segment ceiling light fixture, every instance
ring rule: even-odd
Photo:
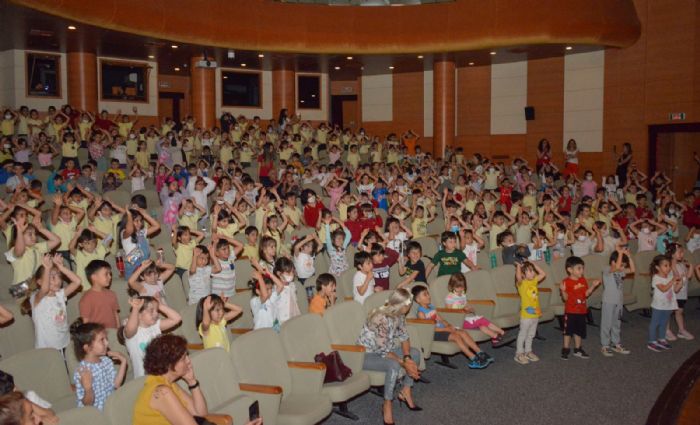
[[[174,70],[175,71],[180,71],[180,68],[179,67],[175,67]]]
[[[148,55],[149,60],[150,59],[154,59],[156,57],[153,55]]]
[[[418,59],[422,59],[425,57],[422,55],[418,55],[417,57]]]
[[[340,67],[339,66],[335,66],[334,69],[336,70],[340,70]]]
[[[241,65],[241,67],[245,67],[248,65],[245,63],[241,63],[240,67]]]
[[[474,66],[474,62],[469,62],[468,65],[470,66]]]
[[[394,69],[394,66],[389,66],[389,69],[392,70]]]
[[[223,79],[228,79],[228,76],[223,76]]]
[[[76,26],[70,25],[66,28],[68,28],[68,30],[75,30],[78,28],[74,27]]]
[[[346,58],[347,60],[351,60],[354,58],[351,56],[347,56]]]
[[[496,55],[496,51],[492,51],[491,50],[490,55]]]
[[[571,46],[566,46],[565,49],[567,50],[571,50],[574,48]]]
[[[174,44],[172,45],[171,46],[172,49],[176,49],[180,46]]]
[[[264,54],[258,54],[259,59],[260,58],[264,58]]]

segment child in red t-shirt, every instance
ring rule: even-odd
[[[513,191],[511,181],[506,178],[502,180],[500,188],[499,187],[500,195],[499,202],[505,207],[505,211],[510,212],[512,205],[511,195]]]
[[[574,340],[574,356],[586,359],[590,357],[582,348],[582,339],[586,339],[587,313],[588,309],[587,304],[587,299],[592,293],[601,283],[600,279],[593,280],[589,286],[587,280],[583,277],[584,271],[584,261],[579,257],[573,256],[566,259],[565,267],[568,277],[563,280],[560,285],[561,295],[565,302],[564,329],[564,339],[561,357],[563,360],[567,360],[570,352],[570,346],[572,335]]]

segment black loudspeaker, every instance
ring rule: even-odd
[[[532,106],[527,106],[524,108],[525,114],[525,118],[527,121],[534,120],[535,120],[535,108]]]

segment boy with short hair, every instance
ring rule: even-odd
[[[573,256],[566,259],[565,267],[568,277],[563,280],[560,285],[561,296],[565,302],[564,329],[564,337],[561,355],[561,360],[568,360],[572,335],[574,340],[574,356],[585,359],[589,358],[588,354],[582,349],[582,339],[586,339],[587,313],[588,309],[587,304],[587,299],[592,293],[601,283],[600,279],[592,280],[590,287],[584,276],[584,270],[585,262],[579,257]]]
[[[328,273],[321,273],[316,280],[316,289],[317,293],[314,295],[309,303],[309,313],[315,313],[321,315],[324,313],[327,308],[331,307],[335,304],[337,296],[336,295],[336,281],[334,276]]]
[[[119,323],[119,307],[116,294],[109,289],[112,279],[111,265],[103,260],[92,260],[85,269],[85,275],[92,288],[85,292],[79,302],[79,309],[80,315],[85,323],[97,323],[102,325],[106,328],[118,329]]]
[[[612,253],[609,258],[609,267],[603,270],[603,281],[604,291],[602,297],[601,320],[600,328],[601,350],[602,354],[607,357],[613,356],[613,352],[620,354],[630,354],[629,350],[622,346],[620,337],[621,319],[623,308],[623,281],[626,275],[635,273],[635,265],[627,248],[622,248],[618,246]]]
[[[385,249],[382,245],[375,243],[371,245],[371,252],[373,267],[373,274],[376,287],[382,288],[382,290],[389,290],[390,282],[390,268],[399,260],[399,254],[392,249],[388,248]]]
[[[467,258],[463,251],[457,249],[457,235],[450,231],[446,231],[441,234],[441,243],[442,249],[437,252],[434,256],[431,263],[428,267],[425,274],[426,278],[428,278],[435,267],[438,266],[438,277],[445,275],[450,275],[462,272],[461,271],[461,264],[467,264]]]
[[[373,269],[372,259],[370,253],[361,251],[354,254],[354,265],[357,270],[353,278],[353,299],[361,304],[363,304],[366,299],[374,293],[375,282],[372,271]]]

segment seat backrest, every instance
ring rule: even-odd
[[[331,343],[336,344],[344,344],[349,345],[356,344],[357,339],[364,324],[367,316],[362,305],[355,301],[342,302],[331,307],[324,312],[323,318],[329,333]]]
[[[82,292],[77,292],[73,294],[67,301],[66,311],[68,320],[68,323],[72,323],[80,316],[79,309],[79,302],[83,295],[84,291]]]
[[[120,311],[119,312],[120,321],[128,318],[130,310],[128,288],[127,282],[123,279],[116,276],[115,278],[113,275],[112,283],[110,288],[116,295]],[[115,270],[115,274],[117,269],[112,269]],[[109,258],[113,256],[108,256]]]
[[[58,413],[58,417],[61,425],[110,425],[106,416],[96,408],[88,405],[87,407],[75,408]]]
[[[246,288],[248,283],[252,279],[253,268],[250,260],[246,258],[247,259],[239,259],[235,260],[234,264],[236,275],[236,287],[240,289],[241,288]]]
[[[539,295],[540,305],[543,310],[554,304],[559,305],[563,303],[563,301],[559,295],[558,284],[556,286],[551,268],[545,261],[539,261],[535,263],[546,275],[545,279],[538,284],[539,288],[551,289],[550,296],[545,296],[544,292],[539,290]]]
[[[228,326],[232,328],[243,328],[252,329],[254,325],[253,317],[250,303],[252,296],[252,290],[246,290],[241,292],[237,292],[234,296],[229,299],[229,302],[242,308],[243,312],[232,322]]]
[[[317,314],[310,313],[293,318],[283,324],[280,331],[280,337],[289,361],[313,362],[315,354],[324,353],[329,353],[331,350],[331,343],[330,338],[322,317]]]
[[[496,302],[496,291],[491,280],[491,276],[488,270],[476,270],[466,273],[465,275],[467,282],[467,301],[474,300],[480,300]],[[472,304],[477,314],[490,318],[494,316],[495,309],[493,305]]]
[[[181,280],[177,274],[173,274],[169,281],[165,283],[164,288],[165,299],[169,307],[173,308],[176,311],[180,311],[187,307],[187,294],[184,292]]]
[[[14,376],[16,386],[24,390],[32,390],[51,403],[56,403],[72,394],[70,383],[63,358],[60,351],[50,348],[33,349],[11,356],[0,361],[0,369]]]
[[[137,399],[144,386],[145,380],[145,376],[124,383],[121,387],[114,391],[107,399],[105,403],[104,414],[112,425],[123,424],[128,424],[132,423],[134,407]]]
[[[363,305],[366,313],[368,314],[375,309],[383,305],[388,299],[393,291],[387,290],[389,291],[383,291],[375,293],[370,296],[365,300]]]
[[[30,316],[21,314],[19,306],[13,302],[3,303],[3,306],[13,314],[14,319],[10,322],[0,326],[0,354],[1,358],[7,358],[13,355],[24,351],[33,349],[35,345],[35,338],[33,321]]]
[[[236,338],[231,345],[230,352],[241,383],[246,383],[279,386],[283,389],[283,397],[291,393],[291,375],[288,369],[286,357],[283,346],[277,333],[273,329],[260,329],[247,333]]]
[[[195,324],[197,304],[191,304],[193,305],[188,305],[180,311],[182,321],[178,329],[178,333],[187,339],[188,343],[201,343],[202,341]]]
[[[515,285],[515,267],[509,264],[496,267],[490,270],[491,281],[496,293],[496,303],[494,315],[497,316],[508,314],[513,314],[519,311],[520,305],[520,300],[519,296],[514,298],[512,294],[517,294],[517,289]]]
[[[654,250],[652,251],[644,251],[639,253],[633,254],[635,265],[636,272],[635,275],[635,279],[639,278],[643,279],[648,280],[650,279],[649,272],[649,268],[652,261],[660,253]]]
[[[221,348],[211,348],[213,349],[202,350],[191,355],[192,366],[201,385],[207,404],[212,407],[223,405],[228,400],[240,393],[237,376],[232,359],[228,352]]]
[[[567,276],[567,274],[565,266],[566,262],[566,258],[562,257],[553,260],[550,266],[552,276],[555,289],[558,288],[561,283]]]
[[[422,237],[414,240],[416,242],[420,244],[422,250],[422,254],[431,258],[437,253],[438,249],[438,245],[436,241],[433,237]]]
[[[595,253],[581,257],[585,263],[584,275],[587,280],[597,279],[601,279],[604,268],[607,266],[608,257],[602,255]]]
[[[448,288],[448,284],[450,279],[450,275],[443,275],[430,282],[429,287],[432,303],[435,307],[440,308],[445,307],[445,299],[449,291]]]
[[[353,279],[355,274],[357,270],[353,267],[351,267],[342,273],[339,280],[338,285],[342,290],[344,297],[348,297],[353,298]],[[352,261],[350,264],[352,265]]]
[[[303,314],[308,312],[309,302],[306,291],[305,286],[300,283],[301,282],[296,281],[295,284],[296,290],[297,302],[300,312]]]

